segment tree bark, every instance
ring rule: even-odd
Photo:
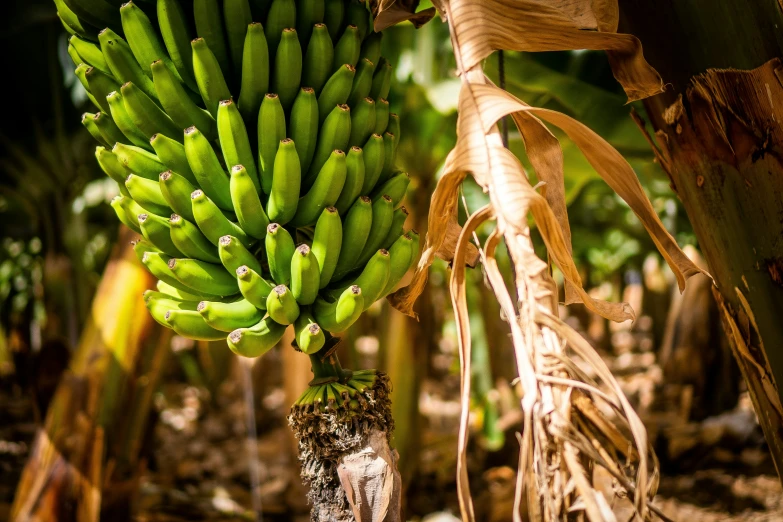
[[[646,58],[661,74],[668,87],[665,92],[644,102],[655,133],[654,149],[690,219],[715,282],[714,291],[726,331],[745,380],[779,474],[783,473],[783,411],[779,383],[783,383],[783,125],[783,65],[779,59],[783,54],[783,4],[775,0],[675,1],[623,0],[621,30],[635,34],[641,40]]]

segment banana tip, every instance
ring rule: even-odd
[[[307,256],[310,252],[310,248],[307,244],[303,244],[298,247],[297,246],[297,251],[300,255],[305,256]]]
[[[320,326],[316,323],[311,323],[308,328],[309,332],[313,335],[317,335],[321,330]]]
[[[288,288],[284,285],[277,285],[273,290],[277,295],[281,296],[285,294],[288,290]]]
[[[163,172],[159,175],[159,179],[163,181],[167,181],[172,177],[173,173],[170,169],[167,171]]]
[[[249,274],[249,269],[246,265],[242,265],[236,269],[236,273],[239,278],[241,278]]]
[[[233,331],[228,336],[230,341],[235,344],[241,341],[242,335],[242,330],[238,329]]]
[[[229,235],[225,235],[219,238],[219,244],[223,246],[227,246],[231,244],[233,237]]]
[[[207,306],[207,302],[205,301],[200,301],[197,306],[197,311],[202,312]]]
[[[203,191],[201,189],[197,189],[191,193],[191,199],[194,200],[201,197],[203,195]]]

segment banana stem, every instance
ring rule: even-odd
[[[336,352],[336,348],[341,339],[330,336],[327,332],[327,339],[323,348],[314,354],[309,355],[311,361],[314,377],[309,386],[334,382],[341,382],[345,383],[350,377],[350,372],[343,370]]]

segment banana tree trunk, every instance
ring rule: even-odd
[[[660,1],[628,0],[621,1],[621,30],[635,34],[641,40],[646,57],[669,85],[666,92],[644,102],[655,133],[654,149],[690,219],[716,284],[713,290],[721,311],[723,323],[752,399],[779,474],[783,473],[783,409],[779,384],[783,382],[783,90],[783,31],[783,5],[776,0],[724,0]]]

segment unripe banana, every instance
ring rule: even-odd
[[[175,310],[196,311],[198,305],[198,301],[184,301],[172,298],[163,294],[150,291],[146,291],[144,294],[145,305],[155,321],[164,326],[172,328],[166,318],[166,314],[171,310]]]
[[[266,36],[270,52],[270,56],[276,56],[277,48],[281,40],[282,33],[284,29],[296,27],[296,6],[294,0],[273,0],[267,16],[266,27]]]
[[[168,170],[158,159],[156,155],[152,154],[141,148],[120,143],[116,143],[111,151],[116,155],[118,159],[128,170],[137,175],[152,180],[158,180],[160,173]]]
[[[316,148],[318,135],[319,117],[317,98],[313,89],[309,87],[303,87],[295,99],[290,116],[290,133],[295,145],[300,164],[301,172],[308,173]]]
[[[133,54],[127,42],[109,28],[105,28],[99,34],[100,48],[106,60],[107,65],[115,79],[121,83],[132,82],[140,88],[147,96],[156,100],[158,96],[152,81],[142,69]]]
[[[244,46],[248,28],[248,25],[252,23],[252,14],[248,0],[223,0],[223,11],[228,43],[229,52],[231,59],[232,69],[238,76],[242,69],[242,62]]]
[[[354,146],[360,146],[366,143],[367,139],[372,135],[375,127],[375,103],[372,98],[366,97],[353,105],[351,124],[351,133],[349,141],[349,145]]]
[[[183,144],[161,134],[156,134],[150,139],[150,143],[159,161],[168,168],[184,178],[190,183],[198,183],[189,165]],[[186,194],[189,195],[195,188]]]
[[[106,146],[111,146],[104,136],[103,136],[95,123],[95,114],[91,113],[84,113],[82,116],[82,123],[83,125],[94,139],[101,145]]]
[[[339,105],[334,107],[330,115],[324,122],[319,132],[319,138],[311,165],[307,175],[304,180],[304,187],[306,188],[312,185],[318,175],[335,150],[347,151],[351,132],[351,113],[350,108],[346,105]]]
[[[295,246],[292,238],[288,231],[276,223],[271,223],[267,229],[267,234],[265,240],[265,246],[269,267],[273,280],[279,284],[288,284],[291,279],[291,260],[295,250]]]
[[[226,332],[231,332],[239,328],[245,328],[250,327],[258,323],[262,318],[264,314],[244,298],[233,302],[207,301],[201,301],[198,305],[197,311],[200,313],[206,323],[213,328]]]
[[[193,259],[172,258],[168,261],[168,265],[175,277],[183,284],[191,289],[201,293],[203,292],[224,297],[238,294],[238,286],[235,276],[226,271],[223,266]]]
[[[218,248],[220,261],[229,273],[235,274],[241,266],[245,266],[260,274],[262,271],[261,265],[254,255],[235,237],[228,235],[220,238]]]
[[[408,174],[400,171],[374,190],[372,197],[373,201],[384,195],[388,195],[393,201],[395,208],[401,203],[405,195],[405,193],[410,182],[410,178]]]
[[[311,251],[318,264],[319,270],[319,279],[318,288],[324,288],[330,282],[338,261],[343,239],[342,223],[337,209],[333,207],[328,207],[323,211],[316,224]]]
[[[124,143],[129,143],[129,141],[115,124],[110,114],[99,112],[93,117],[93,122],[101,135],[111,148],[116,142]]]
[[[84,72],[84,76],[87,83],[88,89],[97,104],[102,111],[109,113],[111,112],[106,97],[112,92],[120,89],[119,83],[111,76],[93,67],[88,67]]]
[[[343,291],[337,300],[333,302],[329,302],[320,297],[316,299],[313,309],[314,316],[320,326],[327,331],[334,333],[345,331],[357,320],[364,310],[365,301],[362,289],[356,285],[352,285]]]
[[[113,75],[114,71],[109,66],[100,47],[98,47],[95,43],[82,39],[77,36],[72,36],[69,40],[69,45],[73,47],[79,57],[81,57],[83,62],[98,69],[103,72],[109,75]]]
[[[221,72],[221,80],[224,74],[227,78],[230,73],[230,66],[222,15],[218,0],[193,0],[193,10],[197,35],[208,47],[214,61],[214,66],[218,70],[212,70],[212,75],[216,72]],[[199,68],[195,52],[193,56],[194,75],[201,91],[201,85],[199,78]],[[228,98],[230,96],[221,95],[217,101]],[[207,107],[213,115],[216,115],[208,103]],[[215,102],[214,109],[218,107]]]
[[[148,241],[142,237],[129,241],[133,248],[135,254],[140,263],[144,264],[144,256],[147,252],[151,252],[157,254],[161,254],[160,251],[156,248]],[[197,297],[196,300],[200,300]],[[160,279],[158,282],[161,283]]]
[[[171,239],[169,222],[166,218],[150,213],[142,213],[138,215],[139,227],[143,236],[157,248],[164,253],[171,256],[182,256],[182,253],[176,247]]]
[[[87,65],[85,60],[81,57],[73,46],[70,43],[67,48],[67,51],[75,66],[79,66],[81,64]]]
[[[288,223],[296,214],[299,201],[301,178],[301,167],[294,141],[290,139],[284,139],[280,143],[274,163],[273,180],[268,205],[268,211],[269,219],[282,225]]]
[[[381,246],[384,249],[389,250],[397,239],[404,234],[404,225],[409,214],[407,210],[403,205],[394,211],[392,224]]]
[[[372,224],[372,202],[369,197],[361,196],[353,204],[343,222],[343,232],[342,243],[338,260],[332,279],[341,278],[354,268],[363,249],[369,235]]]
[[[269,220],[260,200],[256,187],[243,165],[236,165],[231,169],[230,192],[232,201],[240,226],[248,235],[258,239],[263,239],[266,234],[266,229],[269,224]]]
[[[226,174],[211,145],[206,137],[196,127],[189,127],[184,134],[184,148],[188,163],[201,189],[219,208],[230,211],[233,207],[231,199],[229,178]]]
[[[378,63],[373,77],[372,86],[369,95],[375,99],[388,99],[388,95],[390,90],[390,86],[392,73],[392,66],[385,58],[381,58]]]
[[[393,175],[396,161],[396,136],[387,131],[383,134],[384,142],[384,167],[379,181],[383,183]]]
[[[340,150],[334,150],[316,178],[310,189],[299,201],[296,212],[290,223],[297,227],[303,227],[315,224],[318,218],[324,209],[335,204],[339,197],[345,183],[347,172],[345,154]]]
[[[289,111],[298,93],[302,75],[302,50],[295,29],[287,28],[282,31],[282,36],[276,51],[272,87],[279,97],[284,110]]]
[[[152,274],[160,280],[181,291],[201,297],[211,295],[202,289],[196,290],[190,288],[179,281],[175,276],[168,264],[171,258],[165,254],[148,250],[143,253],[141,261]]]
[[[63,0],[54,0],[58,15],[65,25],[82,38],[95,41],[97,32],[94,26],[90,25],[86,20],[82,20]]]
[[[375,105],[376,110],[375,114],[376,116],[374,133],[383,136],[388,126],[389,118],[389,103],[386,99],[378,98]]]
[[[192,99],[181,83],[176,79],[162,62],[157,61],[150,65],[154,81],[154,85],[159,97],[162,107],[181,131],[194,125],[212,141],[216,136],[216,125],[215,120],[210,113],[198,106]]]
[[[366,59],[362,59],[356,68],[356,72],[349,97],[348,102],[351,107],[355,107],[362,99],[368,97],[372,86],[373,76],[375,66],[374,63]]]
[[[141,230],[139,226],[137,215],[133,215],[133,213],[128,210],[127,205],[122,205],[127,201],[132,201],[131,197],[119,196],[115,196],[110,203],[116,214],[122,223],[137,233],[141,233]]]
[[[365,168],[365,176],[360,194],[370,194],[380,178],[383,169],[385,158],[385,149],[382,136],[377,134],[372,134],[363,147],[363,153]]]
[[[382,40],[382,33],[369,30],[370,34],[364,39],[360,55],[360,58],[365,58],[374,64],[378,64],[381,56]]]
[[[241,83],[238,107],[248,126],[256,120],[263,98],[269,87],[270,67],[270,57],[266,38],[262,24],[254,22],[249,25],[244,43],[241,72]]]
[[[103,172],[118,184],[121,195],[130,197],[130,194],[125,186],[124,181],[130,173],[119,161],[115,155],[99,145],[96,149],[96,158]]]
[[[208,325],[198,311],[182,310],[169,310],[165,315],[165,322],[179,335],[191,339],[209,341],[220,340],[226,337],[226,333],[215,329]]]
[[[178,174],[171,171],[167,171],[160,174],[159,179],[159,184],[160,192],[170,208],[176,213],[184,217],[191,222],[195,221],[192,210],[191,195],[196,189],[188,180]]]
[[[346,158],[346,180],[341,193],[337,201],[334,205],[341,215],[345,215],[355,200],[361,195],[365,177],[365,163],[362,148],[355,146],[350,149]]]
[[[193,61],[190,43],[193,37],[190,28],[190,24],[183,9],[178,0],[157,0],[157,13],[160,30],[164,43],[173,64],[182,79],[194,92],[198,89],[193,75]]]
[[[373,202],[372,222],[372,226],[366,242],[359,257],[357,265],[361,266],[367,263],[372,256],[380,249],[392,225],[394,214],[394,207],[391,197],[384,195]]]
[[[296,341],[299,348],[304,354],[312,354],[318,352],[325,344],[325,337],[324,333],[320,327],[316,322],[312,314],[308,311],[303,311],[299,316],[295,323]]]
[[[260,191],[260,183],[254,160],[254,156],[244,122],[237,106],[232,99],[220,101],[217,118],[219,140],[226,164],[232,166],[243,165],[254,184],[256,192]]]
[[[335,42],[343,30],[345,17],[345,9],[344,0],[325,0],[325,5],[324,24],[328,27],[331,40]]]
[[[390,271],[389,278],[386,285],[381,293],[381,297],[385,296],[392,292],[405,275],[411,266],[414,253],[414,241],[410,235],[401,235],[393,244],[389,251],[390,261]]]
[[[171,298],[187,301],[189,300],[198,302],[200,298],[194,294],[190,294],[175,287],[159,279],[156,284],[157,291],[161,293],[173,297]]]
[[[140,89],[128,81],[121,88],[125,108],[131,120],[148,140],[158,132],[178,141],[182,139],[182,129],[172,121],[170,117],[164,112]]]
[[[202,233],[197,226],[177,214],[172,214],[169,220],[171,240],[176,247],[187,257],[212,263],[219,263],[221,260],[216,249]]]
[[[257,272],[246,266],[240,266],[236,271],[240,293],[257,308],[266,310],[266,301],[274,286],[267,281]]]
[[[335,45],[333,66],[332,69],[336,70],[344,64],[349,64],[356,68],[361,50],[361,37],[358,28],[354,25],[348,25],[339,40]]]
[[[80,63],[75,69],[74,73],[84,88],[88,98],[93,104],[96,107],[100,109],[101,107],[96,99],[91,92],[86,76],[86,72],[90,69],[90,66],[84,63]]]
[[[313,303],[318,293],[320,282],[320,278],[319,263],[308,245],[302,244],[296,250],[291,260],[291,291],[293,296],[300,305],[308,305]]]
[[[228,337],[228,345],[231,350],[238,355],[245,357],[258,357],[270,350],[280,341],[287,327],[277,323],[268,317],[264,317],[258,324],[250,328],[246,328],[238,329],[230,333]]]
[[[390,277],[390,257],[388,251],[380,249],[373,255],[364,267],[361,273],[353,282],[353,284],[359,286],[362,290],[364,297],[364,306],[365,310],[381,297]]]
[[[331,67],[334,57],[334,50],[332,41],[327,28],[324,24],[318,23],[313,26],[311,36],[308,44],[304,60],[302,85],[313,88],[316,94],[319,94],[329,78],[332,72]]]
[[[400,142],[400,120],[398,115],[394,113],[390,113],[387,127],[387,131],[392,134],[395,138],[394,143],[394,151],[396,156],[397,148]]]
[[[355,74],[355,68],[349,64],[340,67],[331,76],[322,89],[318,97],[319,113],[319,120],[322,124],[337,105],[345,104],[350,94]]]
[[[412,252],[411,267],[418,263],[420,256],[420,236],[418,232],[414,228],[406,233],[411,236],[413,240]]]
[[[300,312],[300,308],[292,293],[286,285],[277,285],[269,295],[267,299],[266,308],[268,314],[274,321],[282,325],[293,324]]]
[[[302,47],[306,49],[312,33],[314,25],[323,22],[325,9],[324,0],[297,0],[296,5],[296,27]]]
[[[153,61],[162,60],[177,78],[181,80],[164,47],[158,36],[157,30],[143,11],[131,1],[120,6],[120,12],[123,30],[131,50],[136,60],[148,77],[152,77],[150,67]]]
[[[132,174],[130,174],[125,181],[125,185],[132,198],[143,208],[150,213],[155,214],[159,216],[168,217],[172,211],[162,193],[158,182]]]
[[[280,142],[286,138],[286,132],[285,113],[277,94],[271,93],[265,95],[264,99],[261,105],[258,117],[258,142],[260,178],[262,190],[265,194],[270,194],[272,186],[274,162]]]
[[[204,234],[214,245],[218,246],[221,237],[227,235],[233,236],[240,240],[243,244],[248,245],[253,242],[238,225],[227,218],[220,210],[218,206],[199,189],[195,191],[191,194],[191,201],[193,213],[196,223]]]
[[[216,118],[219,101],[230,99],[231,95],[218,59],[204,38],[196,38],[191,43],[193,60],[194,74],[199,91],[206,108],[212,116]],[[216,0],[194,0],[198,2],[213,2]]]
[[[112,91],[107,97],[107,102],[110,108],[112,118],[116,125],[131,143],[135,146],[147,149],[151,149],[149,141],[133,122],[127,112],[124,103],[121,93],[118,91]]]

